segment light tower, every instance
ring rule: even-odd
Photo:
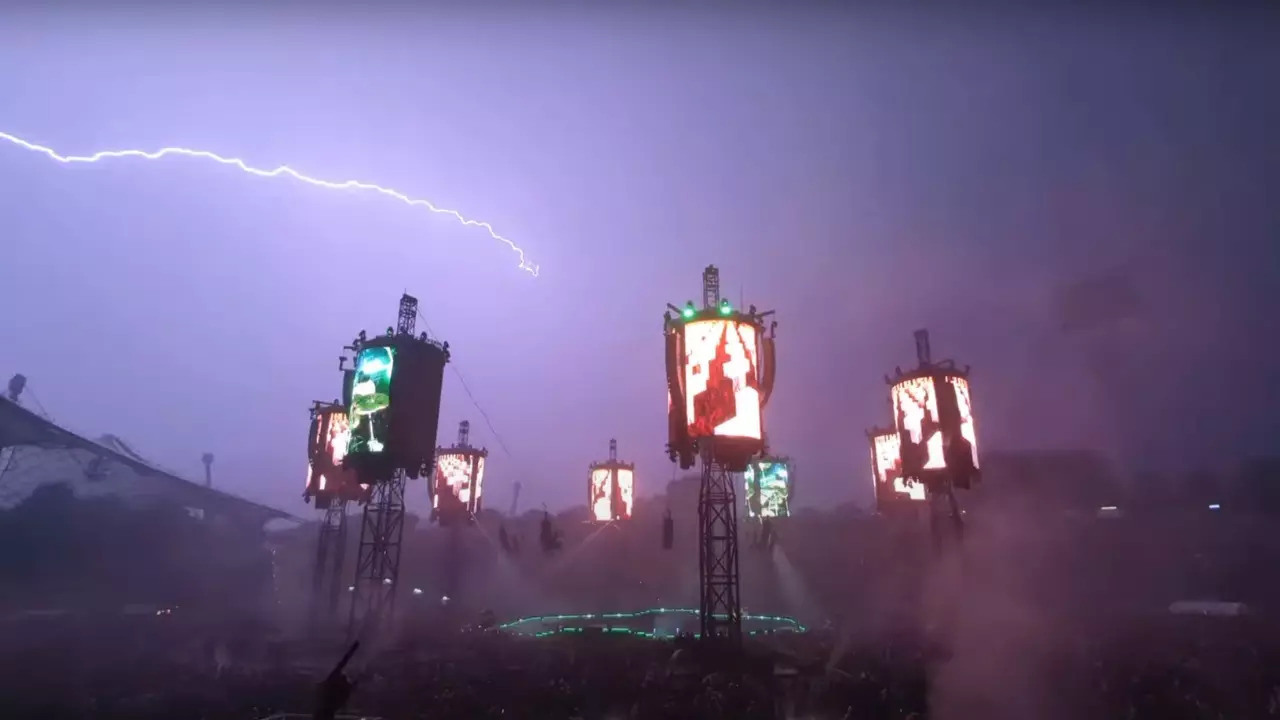
[[[433,468],[444,368],[450,356],[448,343],[428,338],[427,334],[414,335],[419,301],[405,293],[399,303],[397,328],[388,328],[386,336],[370,339],[363,335],[357,341],[355,365],[346,393],[349,423],[349,441],[343,466],[356,471],[360,484],[370,486],[370,497],[364,506],[348,630],[350,634],[373,632],[393,616],[398,584],[405,509],[406,482]]]
[[[315,503],[316,508],[324,513],[319,529],[312,574],[313,582],[309,623],[313,629],[318,628],[321,621],[330,622],[336,619],[343,588],[347,585],[342,578],[346,550],[347,520],[347,502],[366,502],[371,488],[360,484],[354,472],[343,467],[350,434],[347,408],[336,400],[332,402],[314,401],[310,410],[310,431],[308,439],[308,471],[304,500]]]
[[[775,372],[774,334],[777,321],[771,322],[766,333],[765,321],[773,312],[758,312],[753,305],[744,313],[719,296],[719,274],[716,266],[708,266],[703,273],[703,308],[696,308],[691,300],[682,309],[669,304],[664,320],[669,408],[669,457],[683,468],[692,468],[697,457],[702,463],[698,514],[699,518],[700,624],[703,639],[724,639],[735,645],[741,641],[737,512],[733,473],[744,473],[752,457],[764,451],[763,410],[772,391]]]
[[[329,402],[314,401],[310,410],[309,459],[307,482],[304,498],[324,513],[319,527],[314,561],[310,624],[314,631],[323,622],[336,624],[340,604],[348,584],[343,577],[347,549],[348,517],[347,508],[349,503],[366,504],[372,497],[372,484],[361,481],[354,469],[346,467],[345,459],[351,440],[351,409],[356,357],[362,344],[367,341],[366,333],[362,331],[339,355],[338,369],[342,376],[341,398]]]
[[[941,548],[944,541],[944,528],[949,527],[957,543],[963,537],[963,519],[955,489],[967,489],[980,480],[976,435],[969,380],[969,367],[959,368],[950,359],[935,363],[932,359],[928,330],[919,330],[914,333],[918,366],[907,373],[896,367],[894,377],[885,379],[890,388],[899,456],[897,467],[903,489],[909,489],[915,483],[921,483],[930,506],[930,524],[936,545]],[[892,443],[885,440],[880,447],[887,457],[876,462],[878,466],[891,463],[888,448]]]
[[[608,588],[608,600],[614,610],[623,610],[631,593],[629,568],[633,557],[630,542],[631,533],[619,531],[632,516],[634,496],[635,464],[619,461],[617,439],[610,439],[607,461],[592,463],[589,467],[587,487],[587,502],[591,522],[617,530],[602,538],[597,548],[607,559],[605,566],[608,570],[602,579]]]
[[[464,419],[459,424],[456,442],[451,447],[438,447],[432,480],[429,486],[432,505],[431,519],[450,532],[450,547],[445,562],[447,576],[445,597],[458,597],[461,587],[461,574],[465,565],[462,530],[475,522],[475,517],[482,507],[485,464],[488,453],[486,449],[473,447],[470,441],[470,422]]]

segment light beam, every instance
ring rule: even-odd
[[[353,180],[337,182],[312,177],[285,165],[268,170],[252,166],[240,159],[225,157],[209,151],[178,147],[165,147],[151,152],[135,149],[99,151],[90,155],[62,155],[51,149],[0,130],[0,139],[30,151],[38,153],[63,164],[84,163],[95,163],[102,160],[120,158],[139,158],[149,160],[158,160],[167,156],[178,156],[204,159],[235,167],[246,173],[267,178],[286,176],[311,185],[328,189],[369,191],[393,198],[407,205],[427,208],[431,213],[450,215],[463,225],[482,228],[493,239],[506,245],[519,256],[520,268],[535,277],[539,275],[539,266],[526,258],[525,251],[509,239],[496,232],[490,223],[468,218],[455,210],[438,207],[427,199],[414,198],[396,190],[371,183]]]

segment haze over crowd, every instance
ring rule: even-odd
[[[0,372],[27,374],[32,392],[55,419],[90,436],[114,432],[163,465],[196,479],[202,452],[214,451],[218,486],[299,513],[308,403],[338,394],[337,353],[357,332],[391,325],[400,292],[412,292],[511,453],[505,453],[453,373],[447,375],[439,441],[450,443],[458,420],[471,419],[474,438],[492,449],[486,495],[501,509],[520,480],[527,506],[581,504],[588,463],[604,458],[610,436],[638,467],[638,493],[659,493],[668,481],[659,322],[665,304],[697,297],[700,268],[718,264],[730,299],[779,310],[779,377],[766,422],[773,448],[796,458],[800,506],[872,501],[862,429],[888,420],[883,373],[912,362],[911,330],[930,327],[935,354],[971,364],[982,448],[1099,447],[1132,468],[1224,467],[1275,447],[1275,344],[1264,316],[1280,267],[1273,147],[1280,116],[1271,94],[1280,47],[1250,12],[1135,14],[898,15],[793,9],[787,15],[609,11],[494,17],[482,12],[346,17],[322,8],[302,23],[286,13],[253,15],[238,7],[214,18],[193,11],[44,13],[22,9],[0,32],[0,129],[67,152],[187,145],[339,179],[371,179],[488,221],[522,245],[543,270],[536,280],[517,270],[515,256],[482,233],[380,198],[257,178],[195,160],[129,161],[70,167],[0,145],[4,328]],[[1085,332],[1063,333],[1059,289],[1118,270],[1141,301]]]

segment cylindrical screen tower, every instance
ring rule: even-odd
[[[358,471],[363,479],[375,482],[390,479],[397,470],[403,470],[408,477],[414,478],[433,465],[444,369],[449,359],[449,351],[444,344],[410,334],[391,334],[363,342],[358,349],[351,383],[349,413],[350,438],[348,444],[347,463]]]
[[[469,422],[465,420],[460,423],[458,441],[450,447],[437,449],[434,477],[430,487],[432,504],[432,518],[443,526],[472,521],[477,513],[482,509],[483,487],[487,449],[472,447],[469,442]]]
[[[610,459],[605,462],[592,463],[589,468],[588,487],[588,507],[593,522],[602,523],[631,518],[634,498],[634,484],[635,464],[618,461],[616,450],[616,440],[610,440]]]
[[[732,308],[725,299],[718,306],[699,310],[690,303],[675,316],[668,314],[665,325],[668,385],[670,451],[685,469],[694,465],[695,448],[710,444],[715,460],[734,472],[744,471],[750,458],[763,451],[763,410],[772,388],[773,372],[773,338],[766,336],[761,317],[753,311],[744,313]]]
[[[902,474],[903,478],[923,480],[927,485],[943,480],[950,481],[956,488],[968,488],[980,478],[975,424],[967,369],[959,369],[950,361],[934,364],[927,357],[927,335],[925,335],[924,350],[920,350],[921,339],[917,338],[920,366],[912,371],[898,374],[890,380],[894,425],[899,437]]]
[[[754,306],[742,313],[719,296],[719,271],[710,265],[703,272],[703,308],[697,309],[691,301],[683,309],[670,305],[664,319],[665,357],[668,391],[669,457],[688,470],[701,458],[702,472],[698,500],[700,601],[699,616],[701,638],[708,642],[724,639],[735,645],[741,642],[741,605],[739,596],[737,504],[732,473],[744,472],[753,458],[765,449],[763,411],[772,391],[774,375],[774,321],[765,332],[764,320],[773,312],[758,313]]]

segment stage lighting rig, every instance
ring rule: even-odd
[[[665,355],[668,395],[668,455],[684,469],[691,468],[700,457],[702,470],[699,498],[701,604],[700,608],[701,636],[707,640],[722,638],[735,645],[741,642],[741,611],[738,570],[738,536],[736,495],[731,474],[744,472],[752,458],[765,450],[763,412],[774,386],[776,321],[764,326],[773,311],[759,313],[753,305],[744,313],[720,296],[719,270],[711,265],[703,271],[703,305],[699,310],[691,301],[681,308],[669,304],[664,319]]]
[[[631,518],[633,505],[635,464],[618,461],[616,438],[609,441],[609,461],[590,464],[589,468],[588,485],[588,505],[592,521],[602,523]]]

